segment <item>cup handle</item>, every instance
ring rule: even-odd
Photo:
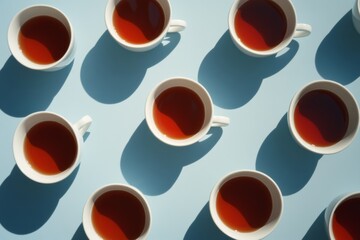
[[[183,20],[173,19],[175,20],[170,20],[170,23],[168,31],[170,33],[183,31],[186,27],[187,23]]]
[[[304,37],[305,37],[311,34],[312,29],[311,25],[302,23],[298,23],[300,24],[296,24],[296,27],[294,35],[295,38]]]
[[[78,121],[74,124],[74,128],[78,130],[82,137],[84,135],[87,130],[90,126],[92,122],[92,118],[88,115],[86,115],[83,117]]]
[[[212,120],[211,126],[214,127],[224,127],[229,125],[230,123],[230,119],[228,117],[222,116],[214,116],[213,115]]]

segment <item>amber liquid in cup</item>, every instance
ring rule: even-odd
[[[65,127],[59,123],[50,121],[46,121],[37,124],[34,126],[27,132],[24,143],[24,150],[27,160],[34,169],[43,174],[51,175],[60,173],[71,167],[74,163],[77,156],[78,149],[76,140],[72,133]]]
[[[250,48],[256,50],[263,51],[271,49],[283,41],[287,28],[287,24],[286,17],[282,9],[277,4],[272,1],[264,0],[250,0],[240,6],[236,13],[234,22],[236,34],[245,45]]]
[[[165,24],[165,16],[162,8],[159,3],[155,0],[121,0],[116,6],[113,15],[113,23],[116,30],[120,37],[130,43],[137,44],[143,44],[151,41],[158,37],[162,32],[164,28]]]
[[[58,20],[52,17],[48,16],[37,16],[26,21],[21,27],[19,33],[18,39],[20,47],[25,56],[30,60],[35,63],[42,64],[50,64],[55,62],[62,58],[68,50],[70,43],[70,35],[68,31],[64,25]]]

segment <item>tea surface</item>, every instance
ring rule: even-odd
[[[71,167],[76,158],[78,149],[76,140],[70,131],[66,127],[56,122],[46,121],[37,124],[30,129],[25,137],[24,146],[24,150],[26,158],[34,169],[41,173],[50,175],[59,173]]]
[[[272,211],[272,200],[270,192],[264,184],[258,180],[251,177],[238,177],[227,182],[222,186],[217,196],[216,203],[216,208],[221,220],[230,228],[242,232],[252,232],[264,226],[270,218]]]
[[[18,39],[20,47],[25,56],[30,60],[36,63],[41,64],[50,64],[55,62],[62,58],[67,51],[70,44],[70,35],[68,31],[64,25],[58,20],[52,17],[48,16],[39,16],[31,19],[24,23],[21,28],[19,32]]]
[[[332,225],[334,235],[336,239],[347,240],[351,240],[360,239],[360,198],[350,199],[345,201],[339,205],[334,214]]]
[[[173,139],[184,139],[192,136],[198,132],[202,128],[205,117],[205,109],[201,99],[196,93],[189,89],[184,87],[173,87],[164,91],[156,98],[153,110],[155,123],[162,133]]]

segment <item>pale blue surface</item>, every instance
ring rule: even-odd
[[[323,216],[324,209],[333,198],[345,192],[360,190],[360,136],[343,152],[329,156],[314,155],[298,147],[290,135],[286,121],[286,114],[291,98],[300,87],[311,81],[324,78],[334,80],[346,85],[360,102],[360,36],[355,32],[351,20],[351,9],[355,0],[293,0],[299,21],[311,24],[314,32],[308,37],[292,41],[287,52],[280,57],[261,59],[250,58],[239,52],[232,43],[227,28],[227,15],[233,0],[211,1],[172,0],[173,17],[186,20],[189,26],[183,33],[170,35],[165,47],[161,45],[149,53],[131,53],[118,46],[107,33],[104,21],[105,0],[54,1],[14,0],[0,2],[0,239],[85,239],[82,223],[82,208],[90,194],[99,187],[112,182],[128,183],[143,191],[150,204],[153,220],[149,239],[226,239],[213,224],[208,208],[208,200],[212,187],[223,175],[238,169],[257,169],[270,175],[279,185],[284,195],[284,212],[278,228],[266,239],[326,239]],[[46,186],[37,184],[24,177],[15,165],[12,153],[12,137],[18,122],[28,114],[40,110],[54,111],[74,122],[87,113],[94,119],[83,149],[82,161],[77,171],[62,183]],[[217,115],[225,115],[231,117],[231,125],[223,129],[212,129],[210,137],[202,142],[186,148],[174,148],[158,142],[149,131],[144,120],[144,106],[147,94],[160,81],[173,76],[191,77],[203,84],[212,95]],[[46,3],[62,9],[69,17],[75,30],[77,45],[76,59],[72,65],[62,71],[53,73],[39,73],[22,68],[11,55],[7,45],[7,30],[10,20],[21,8],[38,3]]]

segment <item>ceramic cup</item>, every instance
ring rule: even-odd
[[[341,151],[350,145],[357,133],[359,124],[359,108],[356,100],[349,90],[337,82],[326,80],[318,80],[305,85],[293,97],[290,104],[287,117],[289,129],[292,135],[298,144],[308,150],[320,154],[332,154]]]
[[[352,16],[353,24],[357,32],[360,33],[360,1],[358,0],[356,0],[352,9]]]
[[[166,80],[158,84],[149,94],[146,102],[145,111],[146,121],[151,132],[161,141],[170,145],[177,146],[187,146],[199,141],[206,135],[211,127],[220,127],[227,126],[230,122],[229,118],[222,116],[214,116],[213,111],[213,104],[210,95],[204,87],[198,83],[190,79],[181,77],[174,77]]]
[[[312,30],[311,26],[308,24],[297,23],[295,10],[293,5],[290,0],[235,0],[230,10],[228,17],[228,26],[231,37],[235,45],[243,52],[251,56],[259,57],[263,57],[276,54],[285,48],[290,43],[293,38],[304,37],[309,35]]]
[[[212,219],[218,228],[225,234],[233,239],[256,240],[264,238],[274,230],[280,221],[283,209],[283,201],[281,191],[275,182],[268,176],[261,172],[254,170],[240,170],[228,174],[219,180],[215,185],[210,195],[209,206]]]
[[[152,25],[146,26],[142,21],[145,15],[149,15],[149,19],[145,22],[157,23],[159,13],[154,13],[153,8],[155,4],[150,4],[147,6],[143,6],[140,4],[149,4],[145,1],[133,0],[108,0],[105,13],[105,22],[110,35],[122,46],[130,51],[141,52],[151,50],[160,44],[165,37],[167,33],[180,32],[186,28],[186,22],[183,20],[175,19],[171,19],[172,9],[169,0],[154,0],[160,7],[164,18],[164,22],[162,27],[156,31],[156,35],[153,37],[154,32],[148,35],[153,35],[145,42],[137,42],[129,41],[123,34],[129,35],[129,26],[125,26],[119,25],[119,31],[124,32],[120,35],[116,27],[116,21],[114,19],[114,15],[119,16],[121,12],[120,7],[129,8],[124,10],[127,14],[126,18],[131,19],[135,22],[131,26],[132,28],[135,24],[138,27],[132,31],[136,32],[141,30],[144,34],[150,32],[149,29],[144,29]],[[148,13],[144,13],[143,9],[148,11]],[[120,6],[120,2],[124,4]]]
[[[73,61],[75,54],[75,41],[73,28],[67,16],[61,11],[54,7],[46,5],[33,5],[22,10],[14,16],[10,23],[8,31],[8,42],[10,50],[12,54],[18,62],[28,68],[36,70],[55,71],[63,68]],[[33,44],[37,41],[43,45],[27,45],[24,43],[20,44],[20,39],[28,40],[27,44]],[[40,18],[45,16],[53,18],[49,20],[49,18],[45,20]],[[56,24],[53,19],[60,21]],[[28,51],[30,50],[37,49],[36,51]],[[47,59],[43,57],[47,55]],[[30,40],[36,40],[31,42]]]
[[[80,157],[83,140],[83,136],[93,121],[87,114],[74,124],[71,123],[62,116],[55,113],[43,111],[30,114],[21,121],[15,131],[13,141],[13,151],[15,160],[21,172],[29,178],[37,182],[47,184],[59,182],[67,177],[73,172],[80,162]]]
[[[141,240],[147,238],[151,224],[151,214],[149,204],[141,192],[137,189],[129,185],[121,184],[109,184],[98,189],[90,196],[85,205],[83,211],[83,224],[85,232],[88,238],[96,240],[105,239],[115,239],[115,234],[117,239],[137,239]],[[125,234],[126,237],[121,236]]]
[[[354,192],[352,193],[344,194],[337,197],[329,204],[325,211],[325,220],[327,232],[331,240],[352,239],[360,239],[360,229],[358,224],[360,220],[360,192]]]

